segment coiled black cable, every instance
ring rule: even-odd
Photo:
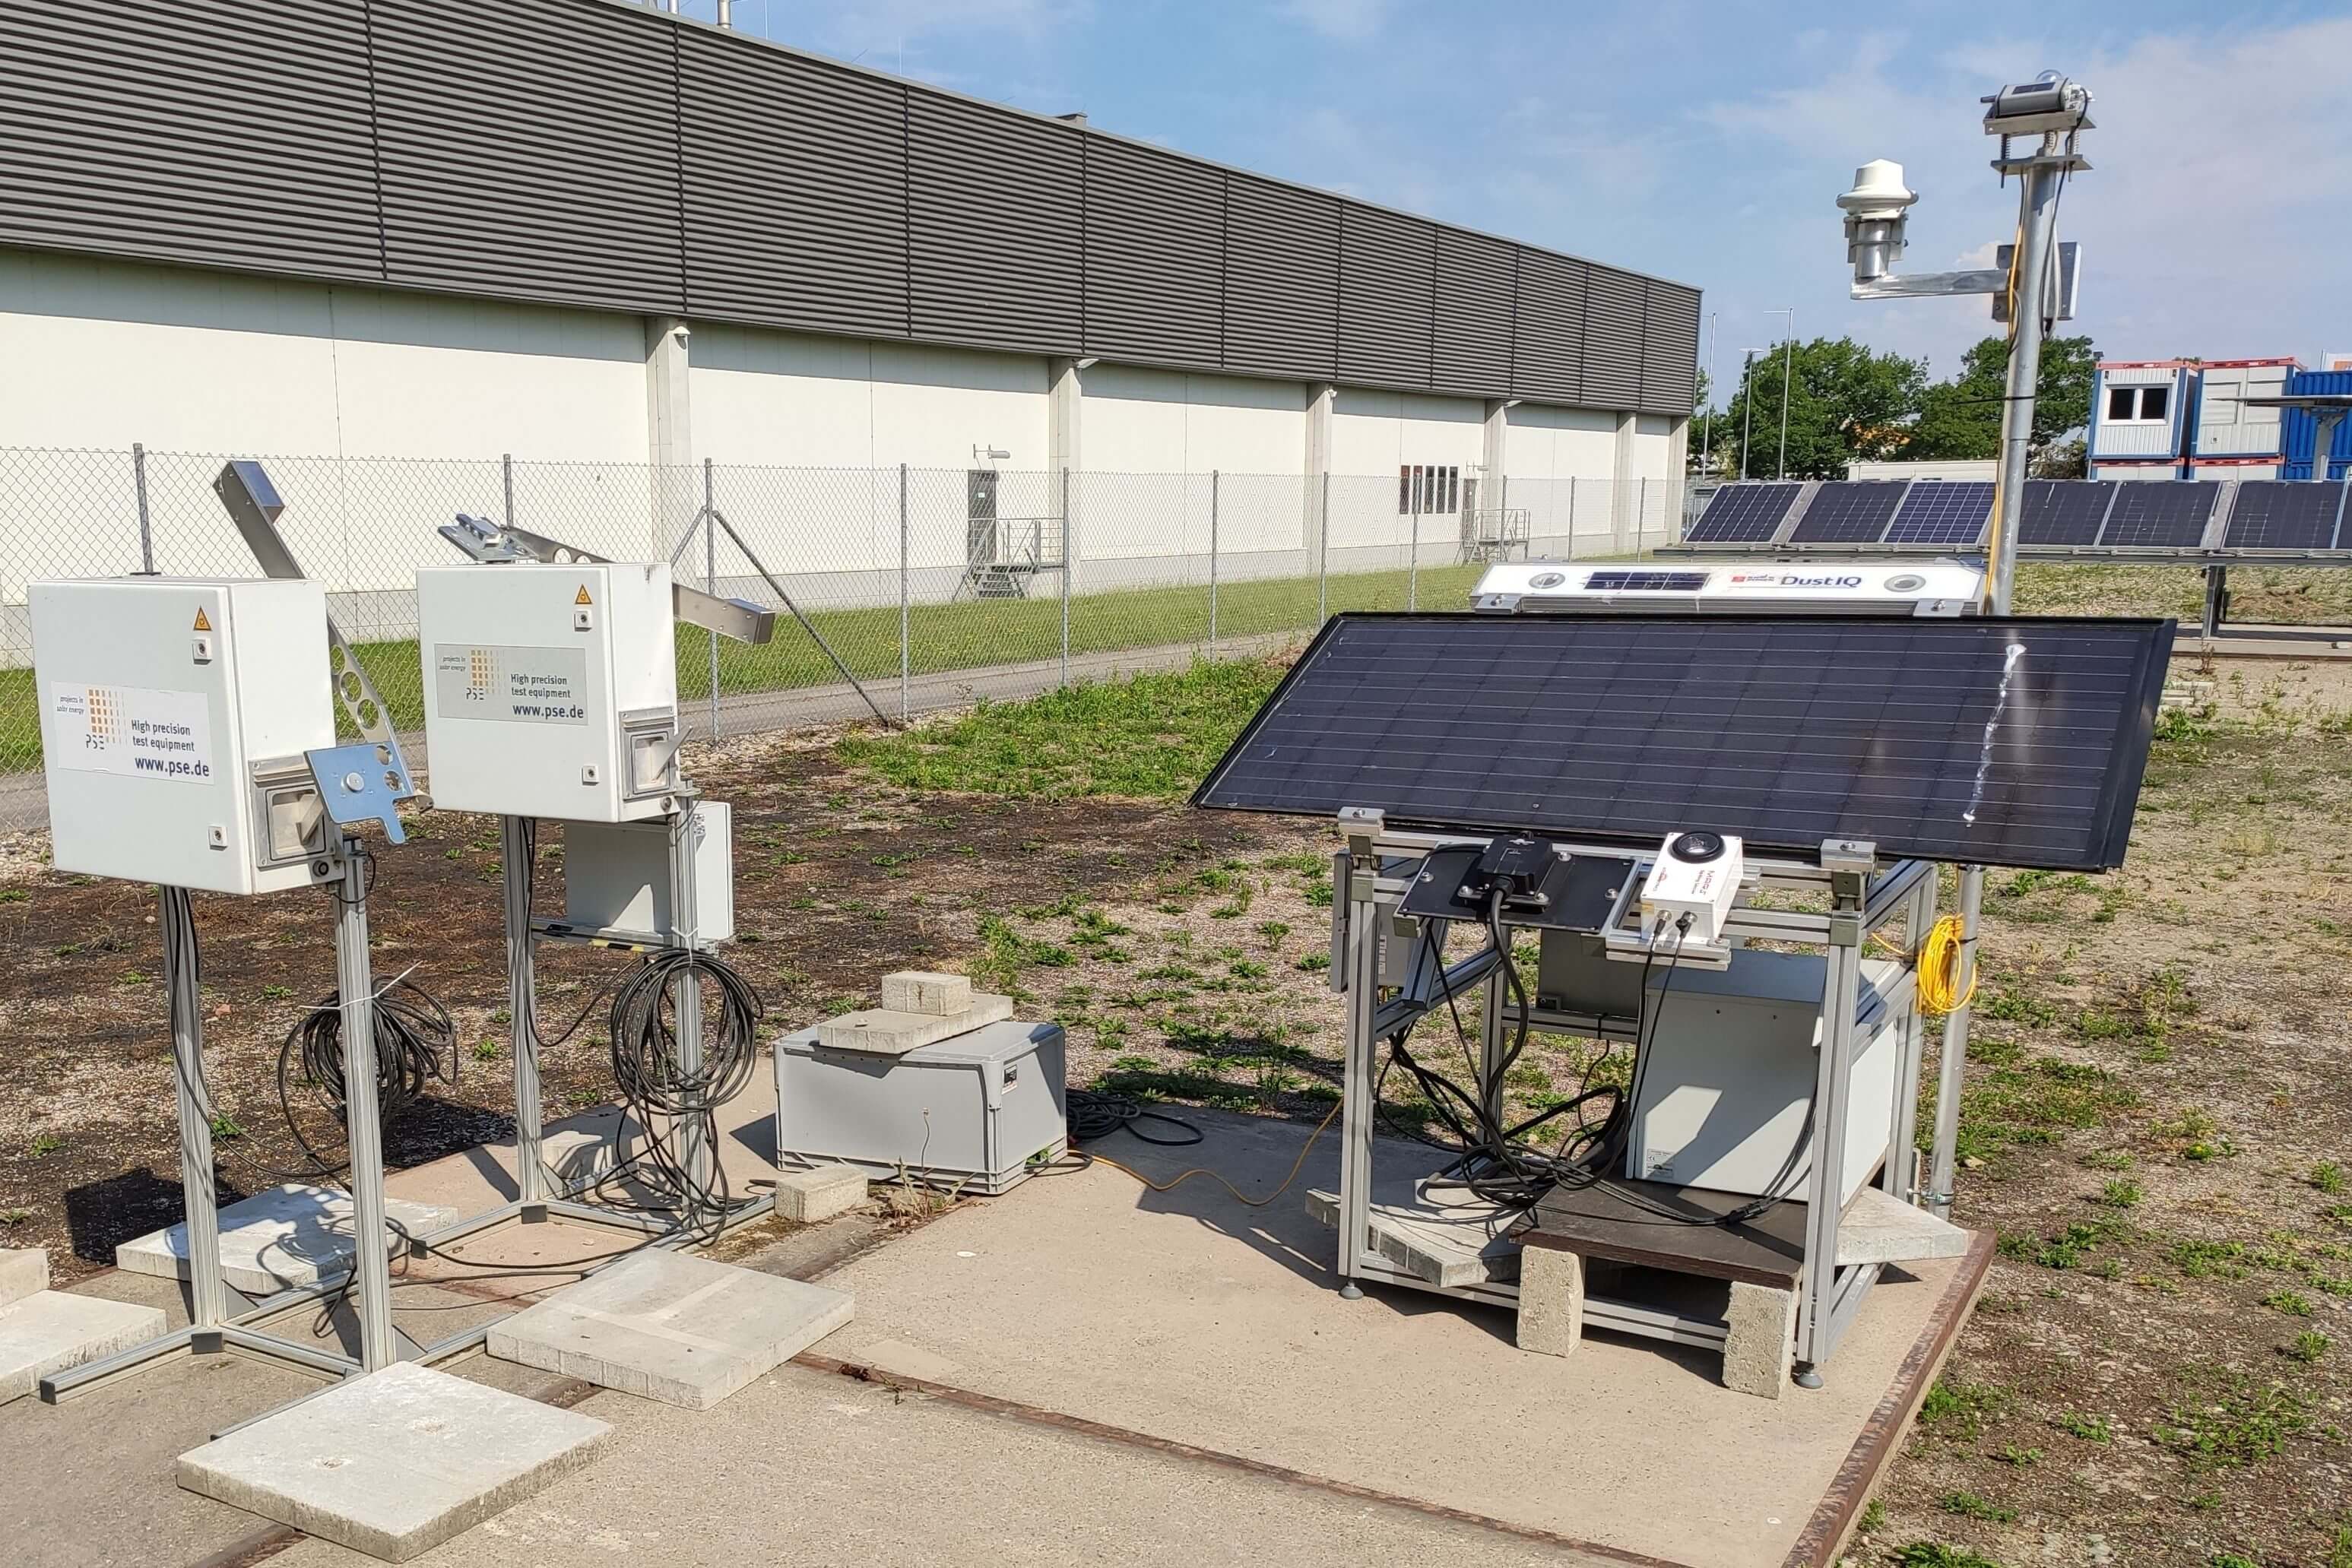
[[[671,948],[651,956],[616,989],[609,1016],[611,1060],[616,1085],[643,1137],[643,1147],[594,1184],[604,1189],[626,1177],[650,1198],[633,1207],[667,1212],[689,1234],[712,1237],[750,1200],[733,1197],[719,1154],[716,1111],[746,1087],[757,1061],[757,1032],[765,1005],[737,970],[709,953]],[[684,985],[708,986],[717,992],[716,1028],[705,1019],[702,1061],[691,1073],[682,1067],[677,1055],[677,1003]],[[699,1156],[688,1160],[688,1147],[699,1148]]]
[[[432,1082],[457,1086],[459,1059],[453,1019],[437,1000],[404,977],[384,988],[373,1000],[374,1083],[382,1118],[387,1124],[417,1103]],[[340,1123],[346,1097],[346,1066],[340,994],[331,990],[289,1032],[281,1047],[277,1069],[278,1098],[290,1133],[319,1173],[337,1176],[349,1166],[348,1149],[333,1159],[305,1134],[293,1104],[298,1089],[322,1103]]]

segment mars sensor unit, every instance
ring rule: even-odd
[[[1688,918],[1682,938],[1684,945],[1697,946],[1717,945],[1738,892],[1744,871],[1741,839],[1695,830],[1670,836],[1662,846],[1640,897],[1645,927],[1653,926],[1661,916],[1675,925]]]
[[[310,580],[138,577],[30,583],[27,594],[56,869],[240,895],[305,886],[341,873],[327,858],[332,838],[304,753],[337,744],[322,587]]]
[[[667,565],[602,562],[548,564],[518,562],[420,569],[416,580],[431,793],[437,807],[572,821],[625,822],[664,817],[673,805],[679,736],[671,575]]]

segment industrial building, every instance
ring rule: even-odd
[[[1198,550],[1208,485],[1173,486],[1167,508],[1109,502],[1107,476],[1224,476],[1224,549],[1292,562],[1397,539],[1409,515],[1425,559],[1451,559],[1490,527],[1577,549],[1626,548],[1678,518],[1700,309],[1695,288],[1191,158],[1087,124],[991,105],[614,0],[523,0],[487,9],[396,0],[136,5],[61,0],[0,14],[0,350],[15,370],[0,388],[0,448],[154,449],[303,457],[557,462],[690,476],[702,465],[847,471],[817,526],[770,545],[776,570],[887,576],[902,559],[885,471],[949,471],[959,509],[1065,519],[1086,587],[1117,585],[1090,565]],[[336,505],[349,567],[337,590],[395,590],[435,552],[446,499],[379,489],[365,500],[291,496],[306,520]],[[695,498],[656,479],[650,536],[667,554]],[[1247,508],[1229,500],[1236,476],[1274,476]],[[43,559],[44,569],[121,570],[121,549],[99,560]],[[0,561],[9,599],[30,572]]]
[[[2308,371],[2292,356],[2231,360],[2110,361],[2096,366],[2088,450],[2089,476],[2096,479],[2311,480],[2319,424],[2309,409],[2277,406],[2277,400],[2352,392],[2352,370]],[[2332,422],[2328,478],[2342,478],[2352,466],[2352,428]]]

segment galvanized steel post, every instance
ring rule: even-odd
[[[1408,611],[1417,610],[1417,579],[1422,473],[1415,472],[1409,482],[1410,540],[1408,558]]]
[[[713,494],[713,461],[706,456],[703,462],[703,497],[700,517],[705,532],[706,556],[705,591],[716,595],[715,559],[716,524]],[[719,634],[714,631],[706,631],[709,656],[709,709],[711,738],[717,739],[720,733]]]
[[[909,637],[910,613],[910,544],[908,494],[908,466],[903,462],[898,465],[899,608],[899,716],[903,724],[909,716],[910,647]]]
[[[1328,564],[1330,525],[1330,475],[1328,469],[1320,476],[1320,505],[1317,539],[1318,611],[1317,622],[1318,626],[1328,618]]]
[[[1069,684],[1070,628],[1072,578],[1074,568],[1070,504],[1070,469],[1066,464],[1061,470],[1061,529],[1060,616],[1060,685],[1066,688]]]
[[[1647,476],[1642,476],[1638,484],[1634,537],[1633,542],[1633,553],[1639,554],[1645,547],[1643,542],[1647,532],[1647,514],[1646,510]]]
[[[132,447],[133,471],[141,549],[141,575],[156,576],[152,549],[145,455],[142,443],[134,443]]]
[[[501,460],[502,492],[504,510],[503,517],[507,526],[511,527],[515,525],[513,472],[513,461],[511,454],[502,454]]]
[[[1210,565],[1208,614],[1208,643],[1212,653],[1215,651],[1218,641],[1218,595],[1220,556],[1220,474],[1213,469],[1212,476],[1210,518]]]

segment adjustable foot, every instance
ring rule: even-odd
[[[1343,1283],[1339,1292],[1340,1299],[1352,1301],[1361,1300],[1364,1293],[1360,1287],[1351,1279]]]
[[[1799,1368],[1795,1371],[1792,1380],[1798,1387],[1815,1391],[1824,1386],[1824,1381],[1818,1370],[1809,1364]]]

